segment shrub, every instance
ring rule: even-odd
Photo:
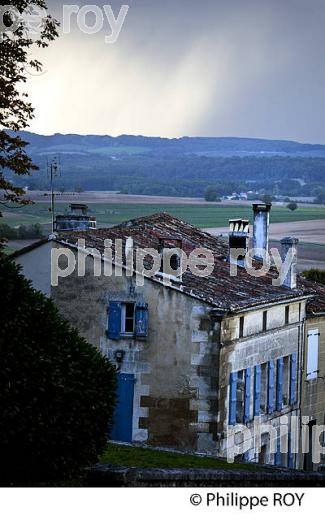
[[[220,201],[219,196],[217,190],[212,186],[208,186],[205,192],[205,200],[211,202],[216,202]]]
[[[1,359],[0,372],[0,448],[1,466],[0,473],[2,482],[27,482],[67,478],[77,474],[82,467],[96,462],[107,441],[108,426],[111,422],[115,399],[115,370],[106,358],[83,338],[59,314],[52,301],[33,289],[30,284],[20,273],[18,267],[9,260],[0,257],[0,286],[2,305],[0,324],[1,329],[0,344]]]
[[[289,202],[291,203],[287,204],[286,208],[287,206],[287,210],[288,209],[292,211],[294,211],[298,208],[298,204],[294,202]]]
[[[261,198],[262,202],[264,202],[266,204],[271,204],[273,199],[271,195],[267,194],[264,194]]]
[[[21,224],[18,228],[13,228],[6,224],[0,223],[0,237],[10,240],[28,239],[32,239],[43,238],[44,234],[41,226],[39,223],[33,224],[27,227]]]
[[[325,285],[325,271],[323,270],[315,269],[311,269],[303,272],[302,274],[307,280],[319,283]]]

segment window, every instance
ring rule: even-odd
[[[260,407],[261,413],[266,414],[267,412],[267,391],[268,371],[268,367],[267,363],[265,363],[261,365],[261,378],[260,399]]]
[[[236,401],[236,423],[241,423],[243,422],[244,414],[244,406],[245,384],[245,372],[246,371],[242,370],[237,373]]]
[[[283,358],[279,358],[276,364],[277,368],[276,375],[276,408],[277,412],[282,410],[283,402]]]
[[[135,337],[138,339],[145,339],[148,335],[148,305],[144,303],[110,301],[108,308],[108,324],[107,335],[109,339],[116,340],[126,336]]]
[[[261,366],[257,364],[254,368],[254,410],[253,414],[254,416],[255,417],[260,415],[261,407]]]
[[[229,424],[233,424],[247,422],[250,420],[251,416],[250,409],[251,411],[251,369],[247,367],[247,369],[234,372],[230,374],[229,406]]]
[[[289,305],[285,307],[285,325],[288,325],[289,323],[290,307]]]
[[[274,375],[275,369],[275,365],[273,360],[272,360],[268,362],[268,379],[267,400],[267,413],[269,414],[273,412],[274,410],[275,398],[274,387],[275,373]]]
[[[296,403],[297,397],[297,390],[296,392],[297,386],[297,354],[293,353],[290,358],[290,398],[289,403],[290,401],[290,405],[294,405]]]
[[[263,314],[263,323],[262,327],[264,333],[265,332],[267,331],[267,311],[264,311]]]
[[[124,303],[122,304],[121,327],[121,333],[126,334],[133,334],[134,332],[135,320],[135,304],[133,303]]]
[[[240,316],[239,329],[239,338],[243,338],[244,334],[244,316],[242,316],[241,318]]]
[[[317,378],[318,372],[318,350],[319,332],[317,328],[313,330],[309,330],[307,336],[307,380],[311,380]]]
[[[284,407],[288,405],[289,403],[289,395],[290,387],[289,389],[290,375],[290,356],[287,356],[283,358],[283,362],[282,389],[282,406]]]
[[[274,375],[276,378],[276,410],[281,411],[283,407],[289,405],[289,396],[290,388],[289,384],[290,380],[290,356],[286,356],[286,357],[278,359],[276,365],[276,372]]]

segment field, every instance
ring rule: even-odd
[[[249,219],[252,223],[252,212],[251,203],[238,201],[231,201],[226,203],[210,204],[201,199],[135,196],[104,192],[89,192],[81,194],[68,194],[58,195],[56,203],[56,214],[68,213],[70,201],[88,203],[91,214],[96,216],[98,226],[103,227],[115,225],[127,220],[164,211],[217,235],[228,233],[228,220],[232,218],[242,218]],[[275,246],[279,246],[279,240],[284,236],[295,236],[300,239],[298,268],[302,270],[314,267],[325,269],[325,206],[301,205],[293,212],[289,210],[283,205],[274,205],[271,212],[270,237]],[[23,224],[27,226],[34,223],[41,223],[45,234],[51,231],[51,214],[49,210],[49,196],[39,192],[33,195],[35,204],[19,208],[13,208],[4,212],[4,217],[1,221],[15,227]],[[18,249],[24,246],[16,241],[8,244],[11,250]]]
[[[252,211],[250,205],[238,204],[174,204],[126,203],[127,202],[117,203],[94,202],[89,204],[91,214],[97,216],[98,226],[110,226],[134,218],[164,211],[176,216],[200,228],[222,228],[228,226],[228,220],[232,218],[244,218],[252,220]],[[21,224],[27,225],[38,222],[48,228],[51,220],[51,215],[48,202],[37,202],[32,205],[5,211],[3,222],[13,226]],[[302,206],[293,212],[282,206],[273,206],[271,214],[271,223],[281,223],[325,219],[325,207],[311,206]],[[68,213],[68,203],[58,202],[56,206],[56,214]]]

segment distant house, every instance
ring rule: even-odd
[[[319,330],[324,337],[323,318],[319,317],[322,325],[310,322],[305,326],[311,300],[321,309],[315,288],[300,281],[295,284],[294,263],[283,285],[273,286],[274,271],[259,278],[253,277],[242,267],[242,259],[238,259],[238,271],[235,277],[230,276],[230,262],[229,247],[225,242],[167,214],[162,213],[126,222],[113,228],[81,231],[71,230],[57,234],[49,241],[17,253],[15,258],[36,287],[52,297],[63,315],[92,343],[115,364],[119,371],[118,402],[112,438],[124,441],[134,441],[227,457],[231,428],[244,424],[254,437],[254,418],[258,417],[263,426],[273,426],[277,434],[275,454],[267,431],[262,434],[259,454],[238,435],[235,440],[242,457],[246,460],[299,468],[303,463],[300,455],[295,453],[290,442],[286,453],[280,453],[280,427],[284,417],[289,425],[289,440],[296,433],[300,447],[301,405],[308,409],[305,381],[300,377],[305,369],[304,341],[307,329]],[[169,275],[161,264],[153,274],[144,277],[142,286],[136,285],[136,274],[128,272],[128,249],[131,243],[134,247],[154,249],[162,254],[171,249],[171,262],[178,266],[180,259],[175,252],[175,246],[189,254],[197,248],[205,248],[213,253],[214,263],[213,273],[204,278],[187,271],[180,276]],[[85,276],[78,276],[77,271],[59,280],[58,286],[50,287],[50,258],[52,251],[66,247],[77,260],[79,239],[83,240],[88,253],[85,259]],[[254,208],[254,243],[267,248],[269,205],[257,204]],[[248,247],[249,236],[248,221],[237,219],[231,221],[229,240],[230,247]],[[113,271],[109,276],[102,272],[94,275],[94,259],[105,265],[104,253],[108,243],[112,245]],[[122,250],[118,251],[116,240],[121,240]],[[288,247],[294,247],[295,241],[287,241]],[[317,408],[317,421],[321,415]]]

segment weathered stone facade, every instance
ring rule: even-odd
[[[311,434],[309,435],[309,427],[316,425],[320,427],[325,425],[325,315],[309,316],[306,321],[305,330],[305,345],[302,372],[302,395],[301,414],[304,420],[306,432],[302,439],[302,451],[306,452],[301,454],[300,464],[301,468],[309,470],[314,470],[325,464],[325,460],[324,455],[320,457],[319,462],[313,462],[311,455],[315,442],[319,442],[324,445],[325,435],[321,433],[318,440]],[[318,333],[317,347],[317,372],[314,377],[308,377],[308,350],[310,333],[315,337]]]
[[[94,273],[94,257],[88,254],[85,261],[85,276],[78,276],[78,249],[72,236],[57,237],[17,256],[17,262],[22,264],[24,274],[33,281],[34,286],[53,298],[60,311],[80,333],[114,363],[120,374],[131,376],[134,383],[132,398],[131,441],[227,457],[232,433],[238,427],[245,427],[255,442],[255,420],[257,416],[262,430],[259,453],[237,430],[235,436],[236,452],[246,460],[300,468],[305,462],[295,453],[301,446],[301,412],[311,416],[321,425],[323,420],[325,392],[322,378],[325,359],[323,318],[306,319],[310,292],[303,284],[298,288],[273,287],[273,273],[262,279],[250,278],[241,267],[235,279],[231,278],[224,243],[176,219],[164,216],[153,216],[149,224],[144,218],[112,229],[77,234],[76,238],[89,238],[89,247],[99,247],[100,273]],[[152,239],[158,244],[165,229],[171,241],[181,237],[185,250],[203,244],[213,250],[215,257],[215,269],[207,279],[200,279],[187,274],[167,285],[160,276],[143,277],[143,285],[137,285],[135,276],[113,261],[112,274],[107,276],[103,268],[102,244],[107,237],[128,239],[131,235],[142,245],[150,245]],[[124,307],[145,305],[148,320],[146,333],[142,336],[126,330],[114,338],[109,331],[110,304],[119,301]],[[67,276],[60,278],[58,286],[50,287],[50,265],[51,249],[65,246],[76,259],[76,268]],[[320,329],[321,345],[319,351],[319,378],[306,384],[303,372],[306,368],[305,349],[309,328]],[[291,446],[283,454],[277,444],[284,438],[282,427],[288,425]],[[276,434],[276,447],[272,443],[267,429],[272,427]],[[292,446],[294,433],[296,445]]]

